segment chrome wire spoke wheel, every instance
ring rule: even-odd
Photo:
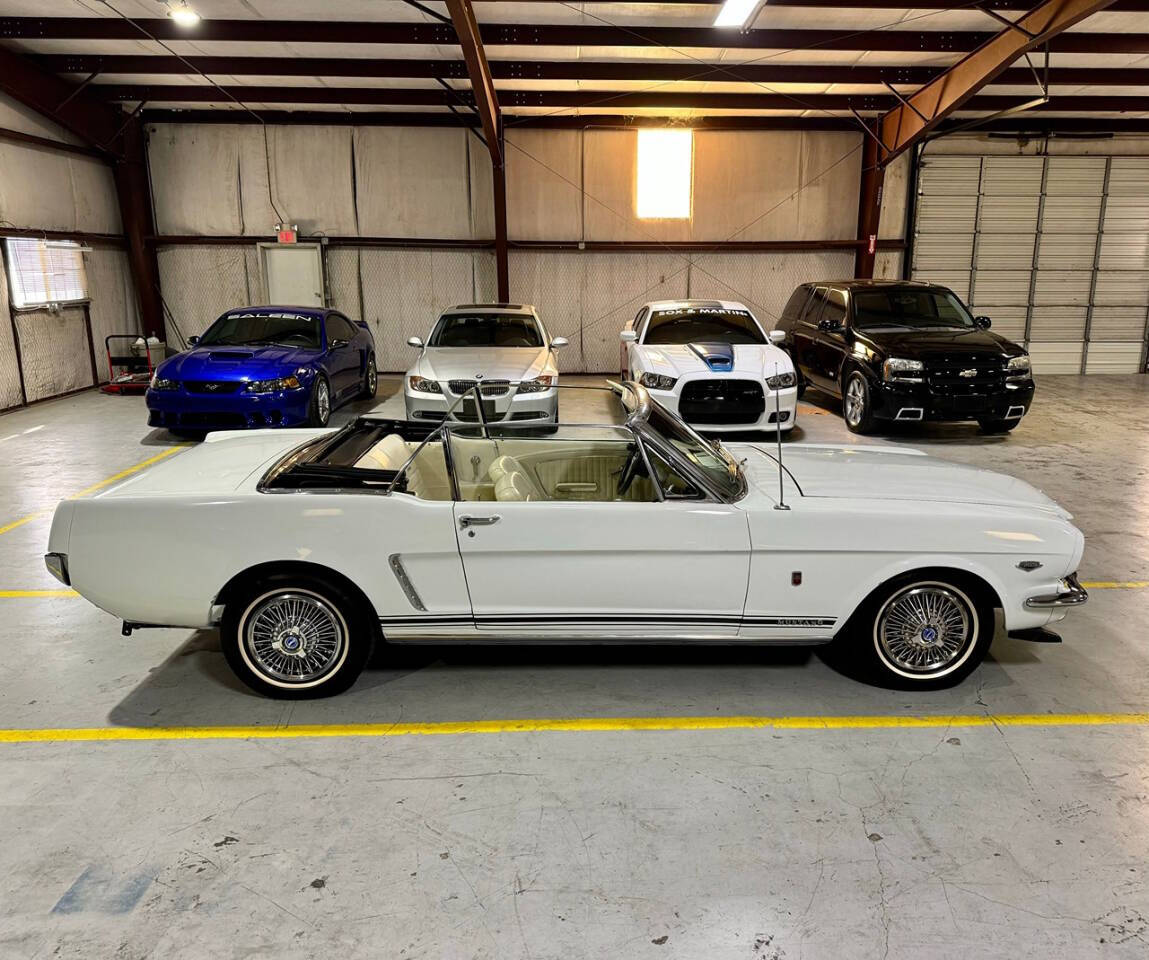
[[[879,609],[874,628],[874,639],[879,654],[894,671],[902,676],[927,679],[943,676],[960,666],[970,654],[977,638],[979,626],[974,606],[966,595],[951,585],[939,582],[913,584],[896,592]]]
[[[864,388],[861,379],[853,376],[847,387],[845,401],[845,413],[847,421],[852,425],[857,426],[862,420],[865,404]]]
[[[346,655],[348,638],[346,623],[338,611],[323,598],[308,591],[280,591],[263,596],[249,607],[243,618],[241,641],[244,655],[254,670],[271,682],[281,685],[308,685],[317,683],[338,668]]]

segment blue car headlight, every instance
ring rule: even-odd
[[[150,389],[158,391],[173,391],[178,389],[179,383],[175,380],[160,377],[154,373],[150,383]]]
[[[302,386],[297,376],[293,375],[287,377],[263,380],[256,380],[248,382],[245,392],[252,393],[270,393],[298,389]]]

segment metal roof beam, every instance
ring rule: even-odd
[[[602,61],[540,61],[492,60],[488,64],[494,80],[627,80],[645,82],[718,79],[729,82],[768,83],[834,83],[923,85],[942,73],[944,68],[903,65],[877,65],[764,63],[743,65],[733,63]],[[199,70],[208,75],[394,78],[468,79],[467,64],[462,60],[343,58],[198,56],[52,54],[31,57],[43,68],[55,73],[195,76]],[[1050,72],[1050,83],[1071,85],[1149,86],[1149,68],[1097,68],[1053,67]],[[994,82],[1027,86],[1033,79],[1030,69],[1022,67],[1006,69]]]
[[[715,30],[711,27],[630,27],[576,24],[515,24],[489,23],[479,25],[481,41],[487,46],[602,46],[785,49],[962,53],[994,39],[993,32],[963,31],[755,29],[744,32]],[[367,44],[453,45],[459,41],[452,27],[436,22],[241,20],[204,19],[196,26],[195,42],[265,42]],[[159,40],[188,41],[188,33],[170,19],[138,19],[132,23],[108,17],[66,18],[0,17],[0,39],[139,40],[141,27]],[[1071,33],[1054,38],[1051,48],[1054,52],[1149,54],[1149,33]]]
[[[980,90],[992,82],[1022,55],[1047,43],[1055,42],[1062,36],[1087,36],[1081,33],[1065,35],[1064,31],[1112,4],[1115,0],[1045,0],[950,68],[904,100],[879,119],[874,128],[880,143],[878,160],[883,165],[925,138],[933,128],[953,112],[963,108],[1005,111],[1018,104],[989,104],[1001,98],[976,96]],[[1108,99],[1087,96],[1074,107],[1065,107],[1077,98],[1065,97],[1037,105],[1035,109],[1121,110],[1125,107],[1107,107],[1098,103],[1091,105],[1085,101],[1104,101]],[[1111,98],[1117,104],[1126,98]]]

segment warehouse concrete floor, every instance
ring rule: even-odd
[[[1111,583],[1063,625],[1064,645],[1032,645],[998,636],[989,659],[961,688],[937,693],[889,693],[839,676],[810,651],[721,648],[414,649],[375,664],[349,693],[333,700],[287,704],[256,698],[231,678],[212,632],[146,631],[121,639],[117,623],[78,598],[34,595],[58,588],[40,563],[53,504],[170,449],[172,437],[145,427],[142,401],[88,393],[0,416],[0,699],[0,729],[113,728],[112,739],[91,743],[48,732],[45,742],[0,742],[0,957],[137,957],[728,958],[1144,957],[1149,947],[1149,589],[1149,511],[1149,390],[1145,377],[1041,377],[1035,410],[1011,437],[982,438],[972,426],[908,428],[891,439],[861,441],[847,433],[833,403],[808,395],[791,441],[900,443],[1026,477],[1071,509],[1088,537],[1082,579]],[[595,718],[698,717],[714,724],[743,715],[814,719],[761,728],[595,729]],[[179,739],[181,727],[257,724],[283,735],[303,724],[324,724],[322,738]],[[452,735],[353,736],[346,724],[462,723]],[[481,732],[513,718],[582,718],[565,731]],[[162,530],[123,530],[160,564],[170,549]],[[564,419],[595,419],[610,406],[588,393],[563,406]],[[398,378],[382,379],[378,408],[401,410]],[[1027,715],[1072,714],[1068,725],[1030,725]],[[139,727],[176,740],[128,740]],[[1144,714],[1120,725],[1102,714]]]

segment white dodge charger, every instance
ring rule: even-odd
[[[655,301],[645,305],[620,334],[624,349],[622,377],[641,383],[660,404],[677,413],[687,422],[706,431],[789,430],[794,426],[797,403],[796,376],[791,358],[774,344],[783,336],[767,333],[747,306],[734,301],[695,300]]]
[[[407,341],[421,353],[405,377],[404,396],[408,419],[439,422],[446,418],[474,422],[480,418],[475,406],[475,392],[480,393],[482,419],[487,422],[522,422],[556,423],[558,418],[558,370],[555,351],[569,342],[563,337],[549,338],[534,306],[514,304],[474,304],[449,307],[438,319],[426,342],[414,336]]]

